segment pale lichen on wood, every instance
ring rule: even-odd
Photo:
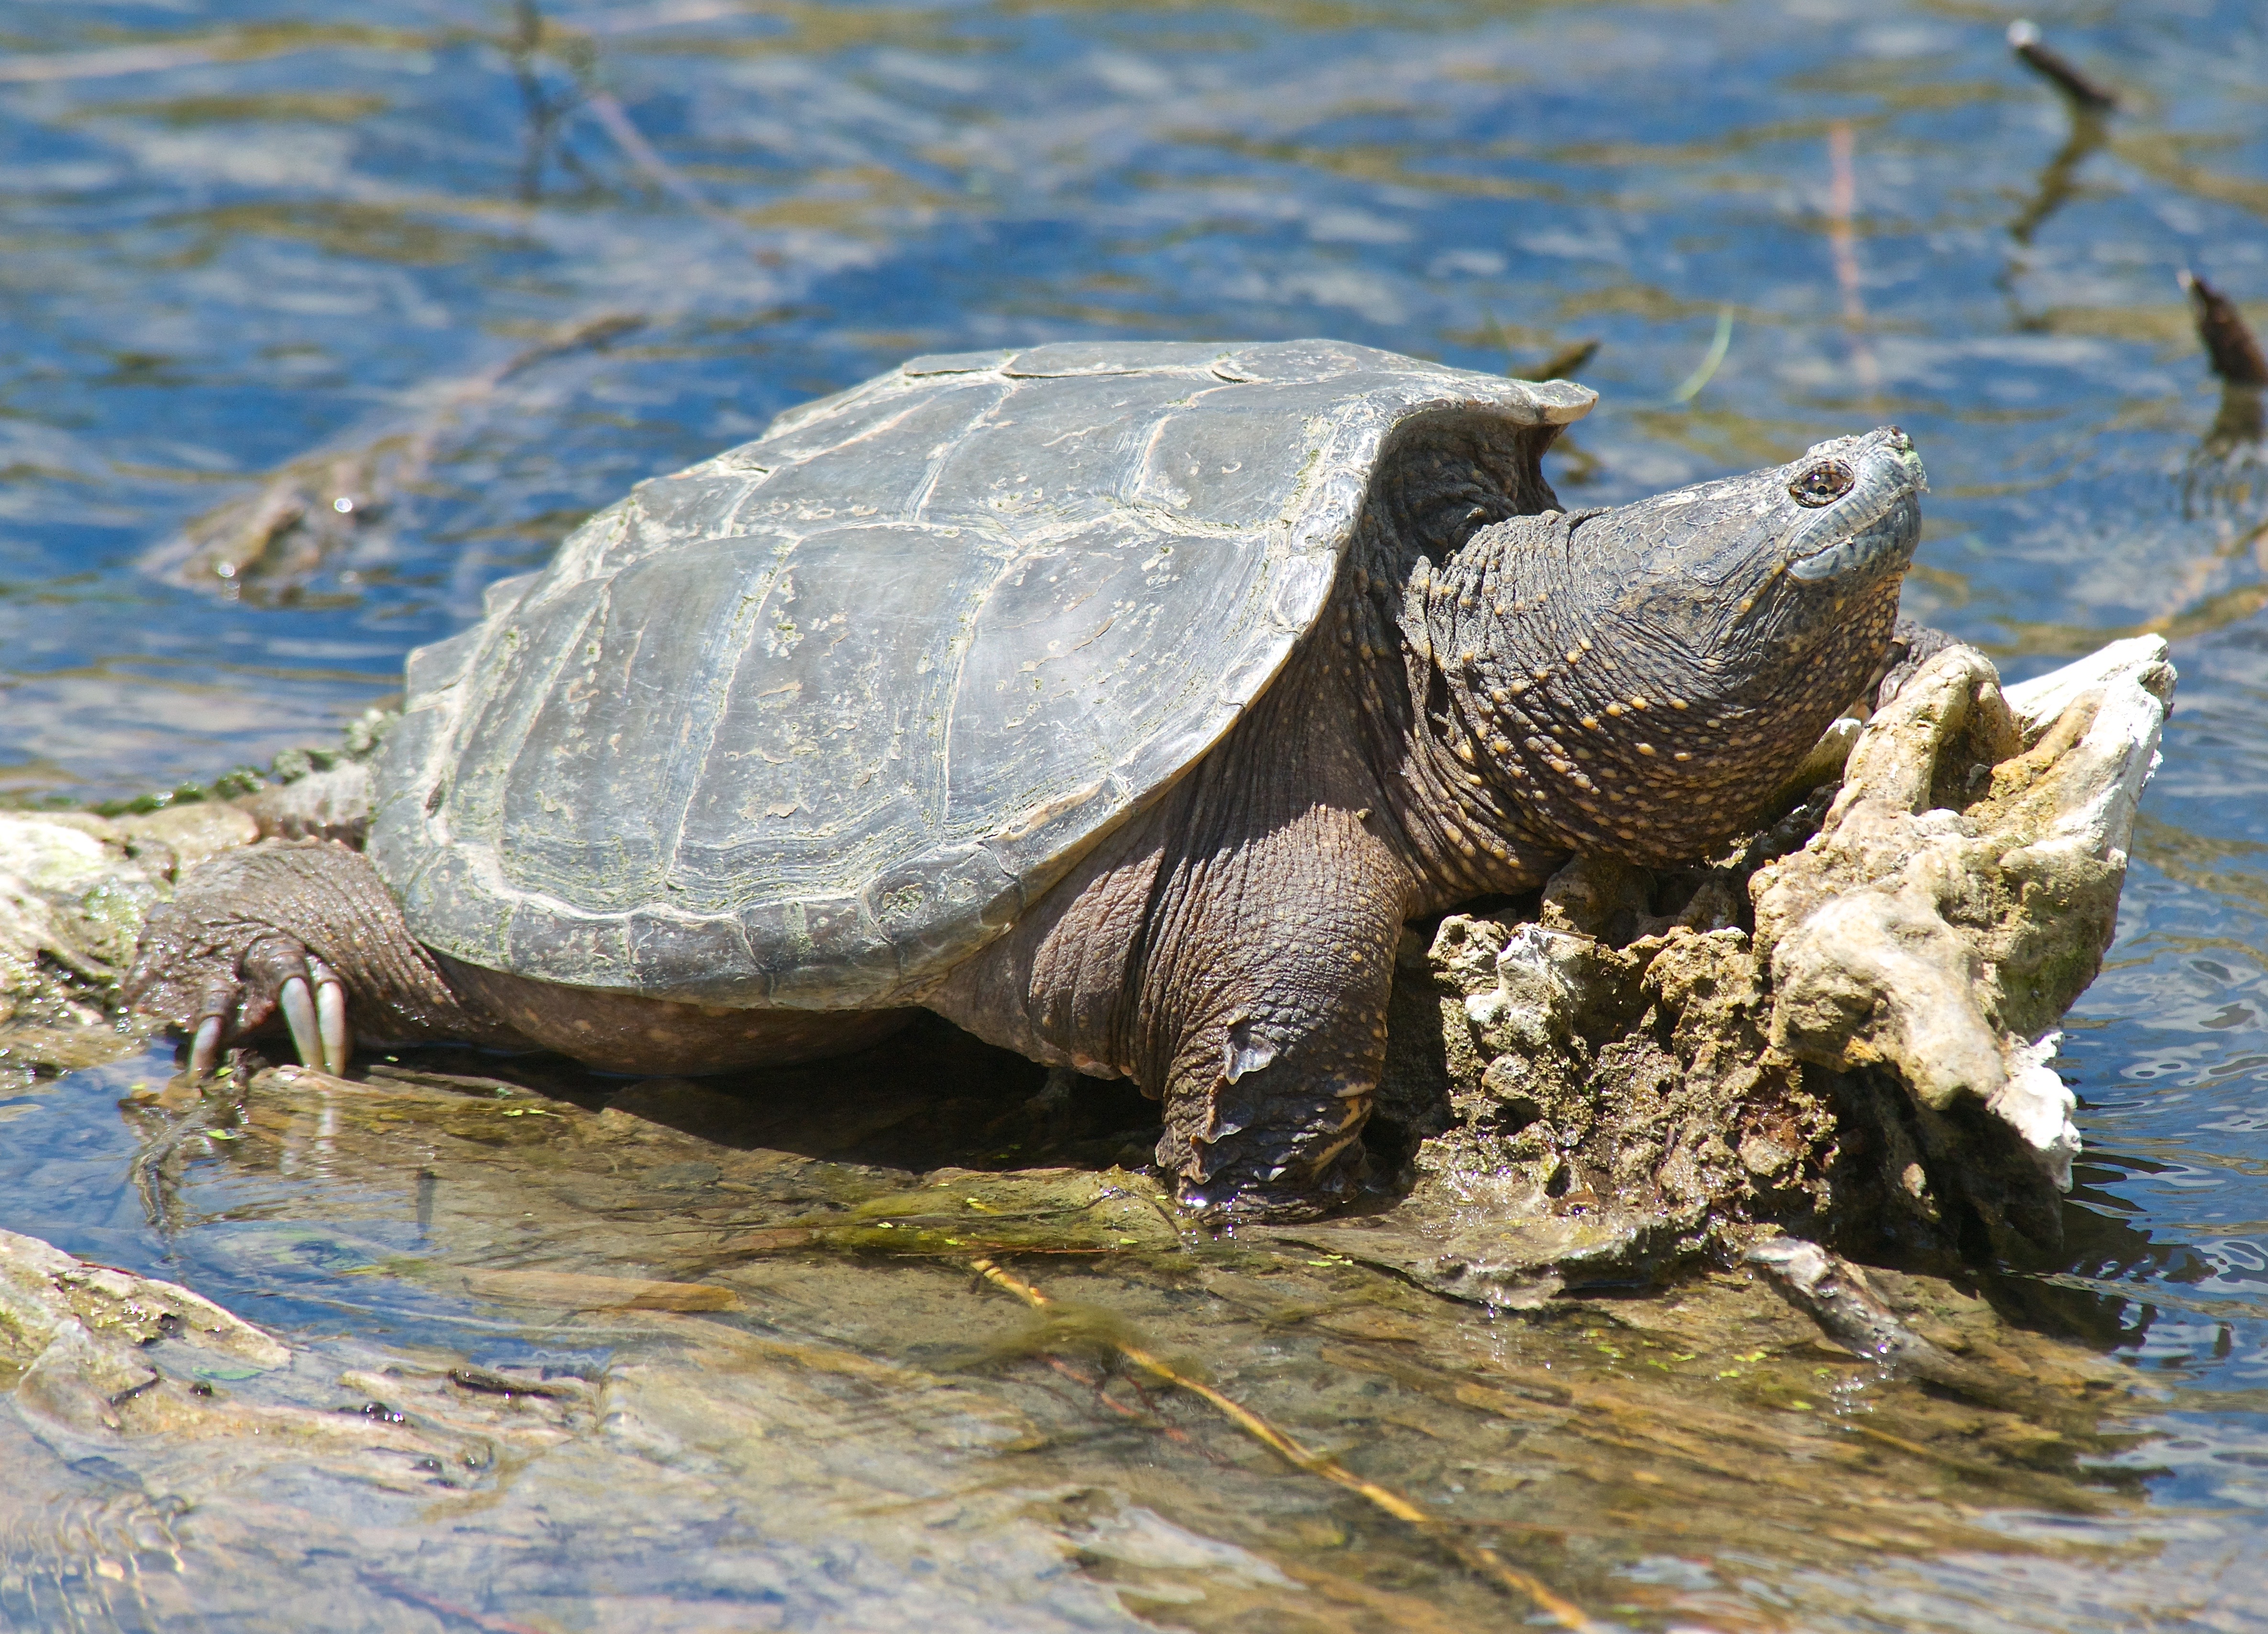
[[[1557,1245],[1568,1219],[1585,1218],[1631,1257],[1690,1250],[1771,1224],[1872,1250],[2031,1255],[2054,1248],[2078,1137],[2072,1095],[2051,1066],[2059,1019],[2095,975],[2112,937],[2138,798],[2153,769],[2175,678],[2162,640],[2140,637],[2005,692],[1989,659],[1960,645],[1933,657],[1860,731],[1840,730],[1848,763],[1777,824],[1711,865],[1658,875],[1597,858],[1573,862],[1549,884],[1531,916],[1450,915],[1426,944],[1407,941],[1382,1115],[1415,1138],[1409,1212],[1453,1220],[1474,1240],[1403,1267],[1450,1289],[1521,1303],[1579,1270]],[[1354,1234],[1382,1246],[1392,1224]]]

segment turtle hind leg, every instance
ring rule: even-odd
[[[338,844],[270,841],[213,857],[185,875],[173,899],[151,911],[124,988],[125,1002],[191,1036],[188,1069],[196,1073],[210,1068],[225,1044],[267,1032],[281,1019],[304,1064],[343,1071],[358,1031],[366,1041],[401,1044],[449,1041],[524,1049],[526,1041],[458,994],[430,953],[412,938],[389,891],[365,857]]]
[[[1370,1041],[1370,994],[1349,992],[1343,1020],[1292,1039],[1279,1049],[1264,1041],[1270,1029],[1263,1003],[1256,1018],[1194,1028],[1167,1082],[1163,1129],[1155,1151],[1159,1167],[1173,1178],[1183,1203],[1233,1221],[1313,1218],[1352,1202],[1369,1170],[1361,1135],[1373,1107],[1384,1051]],[[1380,994],[1374,1010],[1382,1024],[1386,997]]]
[[[1355,1198],[1369,1169],[1361,1134],[1374,1100],[1374,1081],[1318,1082],[1292,1069],[1281,1082],[1224,1084],[1168,1096],[1165,1130],[1156,1150],[1160,1166],[1175,1177],[1182,1202],[1232,1222],[1310,1219],[1331,1212]]]

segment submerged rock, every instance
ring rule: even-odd
[[[1802,1579],[1874,1582],[1893,1563],[2009,1554],[2036,1577],[2116,1544],[2133,1505],[2102,1418],[2158,1407],[2119,1367],[1933,1277],[1873,1271],[1845,1298],[1845,1268],[1786,1260],[1843,1347],[1740,1264],[1688,1278],[1651,1299],[1557,1298],[1523,1321],[1498,1321],[1388,1277],[1395,1227],[1338,1222],[1326,1248],[1260,1233],[1197,1233],[1152,1180],[998,1146],[1041,1076],[934,1022],[909,1046],[737,1080],[606,1079],[541,1061],[430,1054],[350,1079],[248,1063],[128,1107],[185,1277],[276,1330],[225,1329],[194,1294],[33,1245],[0,1243],[0,1289],[34,1311],[2,1354],[41,1371],[0,1403],[0,1623],[33,1627],[569,1627],[597,1630],[1253,1628],[1314,1608],[1317,1627],[1509,1627],[1526,1611],[1420,1532],[1251,1440],[1211,1405],[1115,1360],[1135,1345],[1474,1538],[1581,1607],[1620,1609],[1662,1558],[1736,1560],[1749,1579],[1761,1537]],[[1049,1300],[1034,1311],[973,1274],[977,1259],[1009,1263]],[[1654,1618],[1715,1627],[1727,1602],[1707,1583]],[[1609,1233],[1601,1211],[1559,1218],[1563,1255]],[[2058,1518],[2014,1539],[1993,1506]],[[1511,1249],[1466,1275],[1507,1279]]]
[[[209,1386],[200,1395],[195,1375],[215,1364],[241,1363],[254,1370],[278,1368],[290,1361],[290,1351],[269,1336],[190,1290],[76,1259],[37,1239],[0,1230],[0,1375],[11,1374],[18,1411],[55,1430],[83,1435],[123,1432],[129,1416],[144,1429],[180,1429],[211,1417]]]

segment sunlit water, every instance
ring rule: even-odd
[[[2182,686],[2136,845],[2117,949],[2072,1019],[2059,1066],[2080,1094],[2086,1138],[2061,1319],[2170,1387],[2139,1551],[2043,1584],[1963,1554],[1866,1575],[1758,1535],[1748,1563],[1623,1562],[1640,1623],[1684,1615],[1720,1626],[1984,1627],[2248,1626],[2260,1614],[2215,1577],[2268,1540],[2268,461],[2229,434],[2174,278],[2191,265],[2241,297],[2268,298],[2268,27],[2242,0],[2117,0],[2042,15],[2052,40],[2122,91],[2123,111],[2089,127],[2009,58],[2002,5],[1832,0],[1639,6],[1378,3],[852,5],[697,0],[547,4],[531,50],[528,13],[468,0],[281,6],[15,2],[0,7],[0,784],[15,799],[130,795],[318,741],[395,687],[402,652],[467,623],[486,582],[538,563],[570,522],[630,484],[754,435],[775,411],[923,352],[1075,337],[1340,337],[1482,369],[1530,371],[1575,342],[1601,342],[1580,374],[1603,398],[1550,467],[1571,503],[1614,503],[1892,420],[1916,438],[1933,483],[1908,608],[1984,647],[2017,679],[2140,628],[2171,635]],[[290,1331],[534,1354],[459,1297],[342,1292],[343,1272],[416,1245],[404,1197],[339,1191],[335,1212],[375,1218],[354,1257],[241,1248],[272,1201],[204,1193],[197,1228],[162,1240],[126,1171],[139,1131],[114,1105],[155,1057],[1,1105],[0,1224],[193,1284]],[[180,575],[180,530],[278,465],[409,427],[431,456],[309,572]],[[887,1548],[828,1569],[877,1598],[828,1600],[816,1577],[709,1583],[718,1619],[917,1621]],[[352,1579],[324,1588],[333,1626],[468,1626]],[[1034,1627],[1122,1618],[1108,1604],[1019,1589]],[[584,1627],[598,1587],[497,1609]],[[542,336],[612,316],[627,321],[506,372]],[[837,1336],[883,1333],[881,1288]],[[674,1561],[684,1549],[658,1536],[621,1560]],[[678,1604],[696,1578],[646,1566]],[[976,1577],[937,1603],[982,1605]]]

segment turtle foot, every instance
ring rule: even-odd
[[[500,1030],[464,1006],[428,954],[410,938],[385,887],[364,857],[335,843],[269,842],[217,856],[183,876],[173,899],[151,912],[123,993],[128,1003],[188,1034],[188,1071],[198,1076],[212,1069],[225,1046],[282,1024],[302,1064],[340,1075],[352,1058],[357,1028],[368,1038],[406,1043],[452,1038],[486,1043]]]
[[[1314,1193],[1285,1189],[1253,1187],[1215,1199],[1211,1188],[1195,1191],[1183,1187],[1178,1198],[1202,1226],[1211,1231],[1228,1231],[1244,1226],[1297,1224],[1323,1218],[1334,1213],[1347,1199],[1320,1196]]]
[[[280,1012],[301,1064],[337,1076],[344,1073],[354,1051],[346,989],[335,970],[291,936],[271,931],[245,947],[231,970],[225,957],[214,957],[200,984],[187,1070],[192,1077],[202,1077],[215,1067],[224,1041],[258,1032]]]
[[[1204,1182],[1183,1178],[1177,1186],[1177,1199],[1210,1228],[1219,1229],[1246,1225],[1285,1224],[1314,1220],[1339,1212],[1359,1199],[1369,1167],[1359,1140],[1336,1149],[1320,1174],[1280,1169],[1264,1178],[1218,1170]]]

